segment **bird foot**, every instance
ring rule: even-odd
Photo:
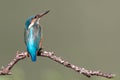
[[[27,52],[27,57],[31,57],[30,56]]]
[[[40,56],[43,51],[43,48],[40,48],[37,53],[38,56]]]

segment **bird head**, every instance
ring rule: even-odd
[[[30,29],[35,23],[38,24],[39,24],[39,22],[40,18],[49,12],[49,10],[43,13],[37,14],[28,18],[26,21],[25,26],[26,24],[26,29]]]

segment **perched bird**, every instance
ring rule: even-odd
[[[42,29],[39,22],[40,18],[49,12],[49,10],[43,13],[32,16],[27,19],[25,25],[24,35],[24,39],[26,46],[28,52],[31,57],[31,59],[34,63],[36,61],[37,53],[42,47]]]

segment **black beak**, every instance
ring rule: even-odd
[[[45,15],[49,12],[51,11],[49,10],[43,13],[38,14],[33,18],[40,18]]]

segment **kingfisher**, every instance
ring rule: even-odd
[[[41,51],[42,45],[42,41],[43,37],[42,34],[42,30],[39,20],[40,22],[41,17],[48,13],[49,11],[50,10],[46,11],[46,12],[34,15],[28,18],[25,23],[24,36],[24,41],[26,46],[27,52],[30,54],[27,54],[31,56],[31,59],[34,63],[36,61],[37,53],[40,49]]]

